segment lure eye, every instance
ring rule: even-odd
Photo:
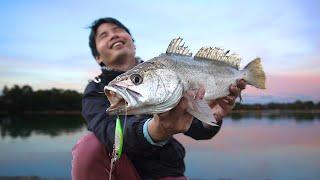
[[[133,84],[138,85],[142,83],[143,81],[143,77],[142,79],[141,75],[137,74],[132,74],[130,77],[130,78],[133,83]]]

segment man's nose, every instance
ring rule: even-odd
[[[119,38],[118,34],[113,32],[111,33],[110,34],[110,40],[113,40]]]

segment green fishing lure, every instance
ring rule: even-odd
[[[116,120],[115,133],[115,142],[114,146],[115,150],[114,148],[116,155],[115,153],[115,158],[116,160],[120,159],[121,155],[122,155],[123,143],[123,130],[121,124],[120,117],[118,116]]]

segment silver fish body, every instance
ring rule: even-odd
[[[159,63],[161,63],[168,69],[176,73],[179,79],[181,79],[181,84],[184,90],[189,90],[198,89],[202,87],[206,90],[204,98],[206,100],[211,100],[223,97],[229,94],[229,86],[233,83],[235,83],[237,79],[242,79],[246,75],[245,71],[239,71],[234,68],[218,62],[204,59],[196,60],[192,57],[182,56],[170,56],[163,54],[153,60]]]
[[[126,109],[128,114],[155,114],[165,112],[175,107],[179,101],[185,94],[189,90],[196,90],[203,87],[205,90],[204,100],[198,103],[198,107],[190,107],[190,113],[199,119],[212,125],[214,121],[210,120],[213,116],[211,110],[209,113],[208,104],[212,100],[229,95],[229,86],[235,83],[239,79],[245,79],[250,84],[258,88],[264,89],[265,77],[259,58],[255,59],[242,70],[238,70],[234,63],[228,62],[225,54],[221,54],[217,57],[219,50],[206,49],[202,49],[193,57],[186,53],[185,48],[182,52],[183,47],[178,45],[173,49],[169,49],[166,54],[162,54],[137,66],[123,74],[120,75],[108,84],[105,88],[105,92],[111,104],[107,111],[110,113],[125,114]],[[220,60],[224,58],[224,61]]]

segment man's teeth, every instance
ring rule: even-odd
[[[113,44],[112,47],[112,48],[115,47],[125,44],[121,42],[117,42]]]

